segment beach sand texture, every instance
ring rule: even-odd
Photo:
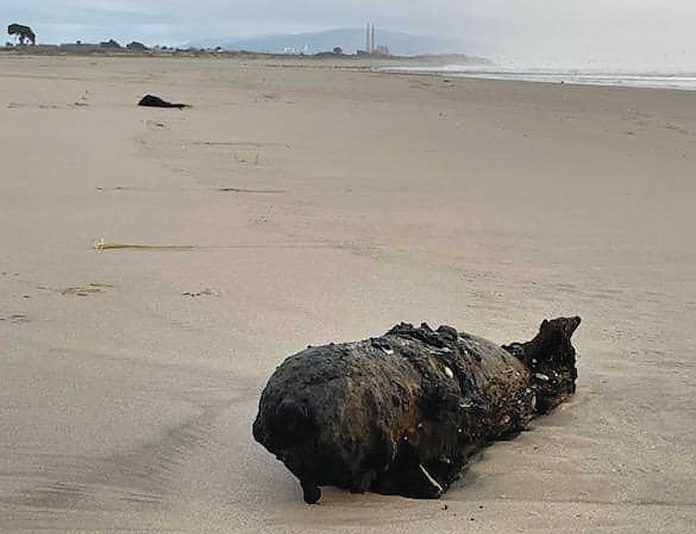
[[[0,532],[379,532],[688,533],[696,529],[696,214],[696,93],[580,87],[383,74],[312,61],[119,58],[5,57],[0,59],[1,176],[0,183]],[[325,490],[320,506],[306,507],[295,479],[251,438],[251,427],[261,389],[277,364],[308,344],[364,339],[401,321],[443,323],[501,342],[531,339],[543,318],[573,314],[584,318],[574,340],[580,355],[578,395],[517,439],[492,445],[440,502]],[[134,105],[146,92],[194,106],[184,111],[139,108]],[[94,249],[97,240],[139,247]]]

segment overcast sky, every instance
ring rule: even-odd
[[[114,38],[123,42],[138,40],[151,44],[178,44],[205,37],[243,38],[270,33],[293,33],[345,27],[362,27],[368,19],[380,27],[410,32],[446,35],[462,39],[470,52],[536,65],[553,64],[579,65],[610,64],[657,67],[664,66],[696,67],[696,0],[30,0],[1,0],[0,14],[6,24],[17,22],[32,25],[42,42],[96,41]]]

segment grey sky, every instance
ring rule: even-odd
[[[204,37],[247,37],[266,33],[314,31],[342,27],[361,27],[368,18],[381,27],[405,31],[432,34],[439,33],[463,39],[472,52],[496,57],[500,56],[538,65],[549,63],[575,65],[622,63],[628,66],[693,65],[696,72],[696,1],[692,0],[232,0],[32,0],[2,0],[0,11],[7,24],[17,21],[33,25],[43,42],[104,40],[113,37],[120,41],[139,40],[149,43],[173,44]]]

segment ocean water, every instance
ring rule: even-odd
[[[436,67],[391,67],[383,69],[398,72],[429,73],[451,77],[459,77],[553,83],[577,84],[586,85],[651,88],[692,91],[696,91],[696,67],[693,72],[678,71],[666,72],[648,71],[592,70],[570,69],[549,69],[506,67],[490,65],[447,65]]]

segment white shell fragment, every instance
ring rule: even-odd
[[[444,490],[440,484],[431,476],[422,464],[418,464],[422,472],[426,477],[429,483],[434,487],[441,493],[445,491]]]
[[[535,378],[536,378],[543,381],[548,381],[550,380],[548,376],[544,374],[540,373],[535,373]]]
[[[452,379],[454,378],[454,374],[452,370],[448,366],[444,366],[444,371],[448,378]]]

